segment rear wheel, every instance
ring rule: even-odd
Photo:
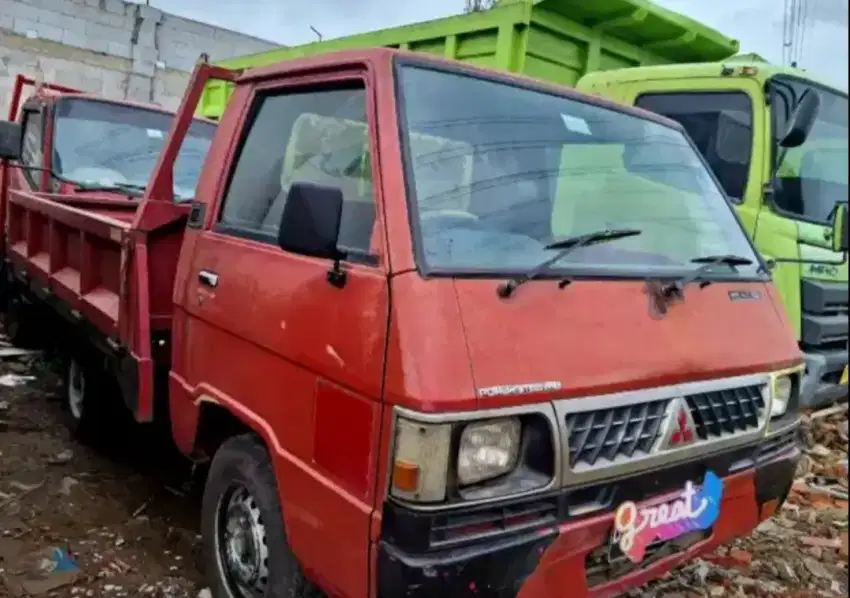
[[[86,356],[74,355],[66,359],[66,370],[63,400],[63,407],[65,423],[71,434],[77,440],[90,444],[104,444],[113,439],[120,436],[126,431],[127,415],[121,403],[121,392],[109,369],[95,367],[94,360]]]
[[[205,542],[204,555],[208,578],[215,598],[254,598],[305,597],[317,595],[315,589],[306,578],[288,544],[274,475],[268,453],[250,434],[228,439],[215,454],[209,472],[202,503],[202,531]]]
[[[40,320],[35,312],[36,308],[19,297],[13,296],[7,300],[6,311],[3,319],[5,332],[11,342],[17,347],[29,349],[41,348],[43,338],[41,332],[39,324]]]

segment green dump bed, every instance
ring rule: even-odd
[[[248,68],[334,50],[382,46],[434,54],[487,67],[513,71],[552,82],[572,86],[587,72],[645,65],[722,60],[738,52],[738,42],[694,20],[656,5],[648,0],[501,0],[494,9],[324,41],[232,58],[218,63],[229,68]],[[230,95],[230,85],[220,81],[209,82],[198,111],[206,117],[219,118]]]

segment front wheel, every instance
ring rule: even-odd
[[[315,589],[306,578],[288,544],[275,478],[268,454],[264,447],[249,434],[228,439],[214,455],[206,483],[202,504],[202,533],[204,537],[204,558],[209,582],[214,598],[253,598],[306,597],[315,595]]]

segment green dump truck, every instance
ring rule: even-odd
[[[801,394],[805,404],[818,405],[847,394],[848,332],[848,272],[846,256],[837,251],[835,217],[836,205],[846,205],[848,190],[848,95],[798,69],[771,65],[756,56],[738,56],[738,42],[700,23],[644,0],[502,0],[495,9],[229,59],[220,63],[231,68],[247,68],[330,51],[361,47],[384,46],[434,54],[487,67],[506,70],[592,92],[657,112],[681,122],[708,161],[762,254],[776,262],[774,277],[806,358],[807,371]],[[206,88],[198,111],[214,119],[222,113],[231,91],[228,83],[213,80]],[[780,147],[789,123],[805,96],[817,96],[804,104],[815,109],[804,135],[790,147]]]

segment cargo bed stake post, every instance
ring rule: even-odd
[[[128,348],[138,363],[138,393],[135,417],[140,421],[149,421],[153,414],[153,384],[154,368],[151,338],[149,273],[148,234],[163,226],[185,217],[185,211],[174,203],[173,178],[173,167],[184,139],[194,118],[194,114],[205,86],[210,79],[221,79],[233,83],[241,72],[212,65],[200,60],[193,72],[179,108],[172,122],[165,145],[158,157],[130,228],[123,232],[121,258],[126,277],[122,277],[122,287],[129,284],[131,278],[137,282],[136,303],[133,309],[127,304],[129,296],[126,286],[120,290],[119,298],[121,319],[118,324],[122,342],[131,343]]]
[[[173,166],[192,121],[203,91],[208,81],[214,79],[219,79],[233,83],[241,72],[209,64],[207,54],[202,54],[193,72],[169,131],[166,143],[158,158],[149,180],[131,229],[148,232],[160,224],[158,207],[173,206]]]

